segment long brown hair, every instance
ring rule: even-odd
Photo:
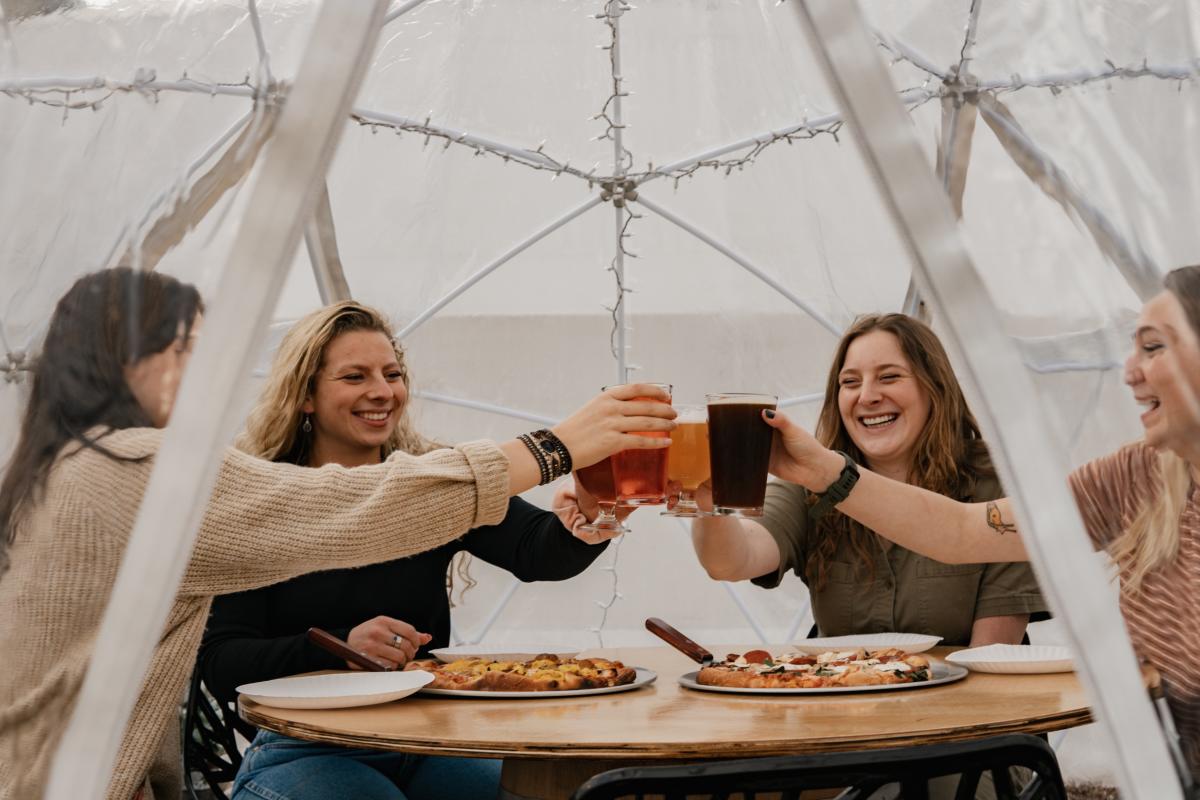
[[[32,385],[17,444],[0,485],[0,573],[7,567],[8,553],[21,518],[44,485],[53,462],[66,444],[73,441],[118,460],[126,460],[108,451],[101,442],[104,432],[153,424],[125,381],[124,368],[186,339],[197,316],[204,308],[196,288],[163,274],[118,268],[88,274],[76,281],[56,305],[39,356],[34,363]],[[89,436],[88,431],[99,426],[105,429],[97,436]]]
[[[1121,590],[1123,594],[1135,594],[1139,589],[1147,573],[1173,562],[1178,552],[1181,537],[1180,520],[1187,501],[1192,481],[1188,462],[1176,453],[1164,448],[1157,452],[1160,487],[1147,500],[1127,529],[1107,547],[1108,551],[1122,573]],[[1179,302],[1194,333],[1200,340],[1200,264],[1174,269],[1165,276],[1164,286]]]
[[[847,330],[840,341],[828,375],[824,401],[814,435],[826,447],[845,452],[858,463],[864,463],[864,457],[847,430],[839,409],[840,374],[850,345],[861,336],[879,330],[895,335],[918,383],[930,401],[929,416],[915,444],[906,482],[961,500],[969,496],[977,481],[996,476],[976,421],[967,404],[948,357],[936,334],[925,324],[909,316],[893,313],[861,316]],[[819,521],[813,530],[805,572],[810,585],[819,588],[825,583],[827,567],[842,540],[847,538],[869,575],[874,576],[874,555],[877,551],[876,534],[836,510]]]
[[[403,350],[395,340],[385,315],[373,308],[351,301],[345,301],[319,309],[298,320],[282,339],[274,358],[258,403],[250,414],[245,430],[236,443],[239,448],[253,455],[269,460],[306,466],[312,451],[312,432],[303,431],[303,405],[313,392],[317,375],[323,365],[326,348],[339,335],[353,331],[371,331],[384,335],[393,347],[405,389],[410,390],[410,379]],[[438,448],[414,430],[406,404],[391,437],[382,447],[381,459],[397,450],[419,455]]]

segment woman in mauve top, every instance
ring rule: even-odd
[[[1194,658],[1200,641],[1200,449],[1200,269],[1200,265],[1173,269],[1164,280],[1165,290],[1144,304],[1125,369],[1125,381],[1142,407],[1143,439],[1075,470],[1068,478],[1088,533],[1096,547],[1106,551],[1118,567],[1121,608],[1137,653],[1160,671],[1185,758],[1194,776],[1200,780],[1200,663]],[[898,544],[949,563],[1023,560],[1028,558],[1008,499],[966,504],[860,469],[860,479],[837,509]],[[779,430],[771,471],[779,477],[821,493],[837,479],[846,464],[843,459],[778,412],[767,421]]]

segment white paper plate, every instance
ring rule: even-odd
[[[935,663],[931,667],[933,677],[928,681],[912,683],[848,687],[808,688],[741,688],[698,684],[696,680],[699,671],[688,672],[679,678],[680,685],[693,690],[721,693],[779,695],[840,694],[918,689],[951,683],[963,679],[969,673],[964,667]]]
[[[958,651],[947,656],[946,660],[974,671],[996,673],[1024,674],[1068,672],[1074,669],[1070,652],[1067,648],[1059,646],[995,644]]]
[[[636,678],[632,683],[616,686],[587,689],[539,691],[489,691],[442,689],[425,688],[420,690],[422,695],[431,695],[482,700],[487,699],[518,699],[529,700],[609,694],[634,690],[653,683],[657,678],[657,674],[651,670],[643,668],[636,668]]]
[[[475,645],[468,645],[440,648],[429,651],[433,657],[445,663],[464,658],[481,658],[500,661],[527,661],[543,654],[552,654],[561,659],[574,658],[581,652],[581,648],[556,645],[517,643],[519,644]]]
[[[937,645],[941,638],[936,636],[910,633],[878,633],[806,639],[788,646],[792,649],[810,655],[816,655],[830,651],[857,649],[878,650],[892,648],[898,648],[910,653],[918,653],[926,651]]]
[[[236,690],[255,702],[273,707],[307,709],[355,707],[393,701],[412,694],[433,680],[432,673],[418,670],[390,672],[348,672],[290,677],[241,685]]]

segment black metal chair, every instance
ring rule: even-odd
[[[1066,790],[1053,750],[1040,738],[1023,734],[1012,734],[979,741],[856,752],[712,762],[682,766],[626,768],[600,773],[583,784],[573,795],[573,800],[610,800],[656,796],[671,800],[695,797],[748,800],[769,794],[788,800],[796,800],[805,789],[843,789],[836,800],[866,800],[882,788],[898,787],[900,800],[929,800],[929,780],[943,776],[960,775],[955,800],[975,799],[982,775],[991,774],[996,800],[1067,800]],[[1011,770],[1016,766],[1030,772],[1016,781]]]
[[[222,786],[233,781],[242,761],[235,734],[239,733],[248,741],[252,741],[258,730],[240,718],[232,705],[221,703],[205,688],[198,669],[193,672],[185,708],[183,736],[183,762],[185,786],[191,800],[228,800]],[[211,794],[206,794],[194,784],[196,772],[202,777]]]

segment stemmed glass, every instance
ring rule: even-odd
[[[710,464],[707,410],[704,406],[686,405],[676,405],[676,427],[670,434],[672,440],[668,457],[668,480],[680,485],[677,502],[671,510],[665,511],[661,515],[688,518],[709,515],[698,507],[695,498],[695,492],[701,484],[710,478]]]
[[[600,513],[593,522],[580,526],[580,530],[591,533],[602,532],[615,532],[623,535],[630,530],[616,517],[617,495],[613,473],[612,459],[609,457],[588,467],[576,471],[575,476],[582,488],[596,500]]]

